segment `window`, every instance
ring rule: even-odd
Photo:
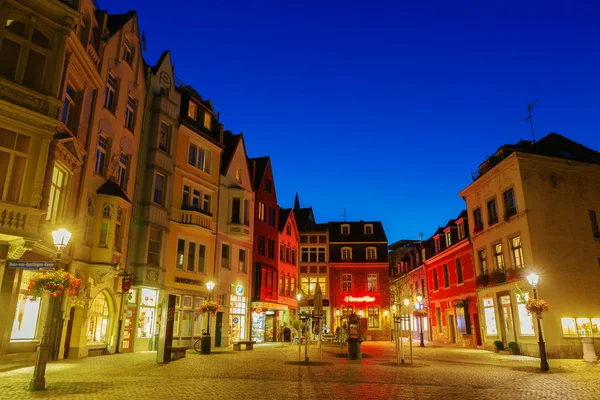
[[[437,253],[439,253],[441,250],[441,245],[439,237],[437,237],[434,239],[435,251]]]
[[[463,274],[461,260],[460,258],[455,259],[456,267],[457,283],[459,284],[463,283]]]
[[[289,264],[290,264],[290,255],[291,257],[290,249],[291,248],[287,247],[285,249],[285,262]]]
[[[152,226],[149,230],[149,235],[148,250],[147,263],[150,265],[159,266],[161,259],[162,237],[162,232],[160,229],[152,228]]]
[[[438,290],[439,289],[438,282],[437,269],[433,269],[432,272],[433,286],[434,290]]]
[[[436,307],[435,312],[437,329],[438,333],[442,333],[442,324],[441,315],[441,311],[440,307]]]
[[[106,164],[107,156],[109,145],[109,139],[105,135],[101,134],[99,136],[95,154],[95,163],[94,172],[101,175],[104,175],[106,170]]]
[[[451,232],[449,231],[445,233],[445,235],[446,247],[450,247],[452,243],[451,242]]]
[[[269,225],[274,226],[275,226],[276,222],[276,209],[273,208],[269,208]]]
[[[465,230],[464,223],[459,223],[461,224],[457,224],[458,234],[458,239],[461,240],[465,237]]]
[[[266,240],[265,236],[259,235],[258,238],[258,254],[261,255],[265,256],[265,250]]]
[[[212,117],[210,113],[206,112],[204,114],[204,126],[206,129],[211,130],[212,124]]]
[[[109,319],[109,310],[107,297],[103,292],[99,292],[96,296],[91,304],[89,311],[89,315],[87,331],[87,342],[107,342],[107,334],[110,320]]]
[[[211,197],[209,194],[205,193],[204,192],[203,197],[202,211],[207,214],[210,214],[210,212],[211,206],[210,208],[211,201]]]
[[[181,239],[178,239],[177,253],[176,268],[179,269],[184,269],[185,259],[184,260],[185,254],[185,240]]]
[[[371,328],[379,328],[380,324],[379,307],[371,306],[370,305],[367,309],[368,319],[368,327]]]
[[[342,274],[342,292],[348,293],[352,291],[352,275],[350,274]]]
[[[133,53],[132,46],[129,40],[125,38],[124,42],[123,51],[123,59],[127,64],[132,65],[133,59]]]
[[[463,334],[469,334],[470,332],[470,328],[468,322],[468,314],[465,313],[465,309],[463,303],[461,303],[461,306],[457,306],[456,305],[455,310],[457,325],[457,329],[458,333]]]
[[[169,97],[170,89],[169,87],[162,86],[159,88],[159,92],[160,96],[165,97]]]
[[[155,176],[155,180],[153,200],[154,203],[162,206],[164,201],[165,178],[164,176],[156,172]]]
[[[492,225],[498,222],[498,217],[497,213],[496,200],[494,199],[487,202],[488,220],[488,225]]]
[[[596,212],[592,210],[589,210],[589,215],[593,233],[594,238],[595,237],[600,237],[600,233],[597,219]]]
[[[206,246],[199,244],[198,247],[198,265],[197,272],[200,273],[205,273],[205,264],[206,250]]]
[[[118,207],[117,209],[116,218],[115,230],[114,239],[114,243],[113,248],[118,251],[121,251],[122,241],[122,229],[123,213],[124,213],[122,208]]]
[[[320,286],[323,296],[327,296],[327,280],[326,276],[302,276],[301,279],[301,288],[302,292],[308,295],[314,294],[317,284]]]
[[[240,249],[239,252],[239,265],[238,270],[245,273],[246,271],[246,250]]]
[[[352,249],[348,247],[343,247],[341,250],[342,260],[347,261],[352,260]]]
[[[494,246],[494,252],[495,266],[496,270],[503,271],[505,266],[504,264],[504,260],[502,250],[502,245],[503,244],[499,243],[495,245]]]
[[[127,181],[128,175],[127,173],[129,164],[129,160],[130,158],[128,154],[122,150],[120,153],[118,169],[118,183],[120,187],[124,190],[126,190]]]
[[[521,244],[521,240],[520,236],[516,236],[511,239],[511,241],[513,256],[514,267],[517,268],[524,268],[523,253]]]
[[[222,268],[230,269],[230,246],[226,244],[222,244],[221,265]]]
[[[250,224],[250,213],[249,215],[250,207],[250,202],[247,198],[246,200],[245,198],[243,206],[244,207],[243,211],[244,219],[244,225],[249,226]]]
[[[282,272],[279,276],[279,294],[282,295],[284,294],[284,275]]]
[[[99,241],[99,247],[104,247],[104,248],[108,247],[108,230],[109,224],[107,223],[102,223],[101,225]]]
[[[296,251],[297,250],[293,249],[291,251],[291,263],[292,265],[296,265]]]
[[[195,270],[195,266],[196,248],[196,243],[192,242],[188,242],[187,264],[187,271],[192,272],[196,271]]]
[[[368,235],[372,235],[373,233],[373,225],[369,224],[368,224],[364,226],[364,233]]]
[[[232,199],[232,208],[231,219],[231,223],[237,224],[241,223],[240,214],[240,209],[241,203],[240,198],[235,197],[233,198]]]
[[[259,220],[264,221],[265,221],[266,205],[264,204],[265,203],[259,202],[258,207],[258,216]]]
[[[108,219],[112,218],[112,214],[113,206],[108,204],[105,204],[103,208],[103,218],[107,218]]]
[[[473,212],[474,220],[474,231],[475,233],[480,231],[483,227],[483,222],[482,218],[481,209],[480,208],[476,208]]]
[[[61,117],[61,121],[73,132],[76,132],[77,128],[76,122],[76,107],[77,93],[70,84],[67,84],[65,91],[65,95]]]
[[[561,318],[562,332],[564,337],[600,337],[600,318],[594,318],[581,317],[577,318]]]
[[[484,310],[485,326],[486,336],[495,336],[498,334],[497,327],[495,311],[494,306],[494,300],[491,298],[484,298],[483,301]]]
[[[108,76],[104,94],[105,95],[104,104],[104,108],[105,108],[114,113],[116,107],[116,103],[117,99],[116,93],[118,86],[118,82],[117,78],[113,75],[109,73]]]
[[[342,225],[341,226],[341,234],[346,235],[350,234],[350,226],[346,224]]]
[[[516,296],[517,304],[517,308],[519,320],[519,326],[521,335],[528,335],[532,336],[535,335],[532,315],[527,311],[526,306],[526,302],[529,297],[529,293],[524,293],[525,298],[523,300],[520,296]]]
[[[443,264],[443,269],[444,283],[444,287],[447,288],[450,286],[449,279],[448,265],[447,264]]]
[[[510,190],[505,191],[503,195],[504,200],[505,216],[506,217],[516,214],[516,204],[513,189],[508,189]]]
[[[318,236],[318,242],[321,243],[326,243],[327,241],[327,237],[325,235],[322,235]]]
[[[22,270],[21,282],[19,289],[19,298],[16,302],[16,310],[13,322],[11,336],[10,335],[11,342],[16,341],[31,341],[35,339],[35,334],[38,322],[41,298],[30,298],[28,295],[29,292],[28,287],[30,279],[35,277],[37,271]]]
[[[272,191],[272,181],[268,179],[266,179],[265,182],[265,190],[267,193],[271,193]]]
[[[193,119],[196,120],[197,118],[197,105],[193,102],[190,100],[188,104],[188,116]]]
[[[160,125],[159,136],[159,141],[158,145],[159,149],[167,153],[169,152],[170,144],[170,140],[171,126],[161,121]]]
[[[480,268],[481,275],[487,274],[488,270],[487,267],[486,250],[479,250],[478,253],[478,257]]]
[[[58,218],[62,213],[65,192],[67,181],[67,175],[64,170],[54,165],[50,189],[48,209],[46,216],[47,221],[50,221],[53,226],[58,222],[61,222],[62,218]]]
[[[128,130],[133,131],[135,124],[135,114],[136,102],[135,98],[131,95],[129,95],[127,101],[127,103],[125,113],[125,126]]]
[[[376,260],[377,258],[376,248],[374,247],[368,247],[366,250],[366,256],[367,260]]]
[[[275,253],[274,255],[275,247],[275,241],[271,239],[268,239],[268,257],[271,259],[275,259]]]
[[[240,183],[241,183],[241,170],[240,168],[236,168],[235,177],[237,182]]]
[[[377,274],[368,274],[367,277],[367,284],[368,292],[378,292],[378,278]]]
[[[188,153],[188,163],[193,166],[196,166],[197,158],[198,147],[194,144],[190,143]]]

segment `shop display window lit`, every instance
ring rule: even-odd
[[[234,295],[230,295],[230,313],[229,320],[230,334],[233,340],[245,340],[246,324],[246,318],[245,316],[247,308],[247,297],[243,296]]]
[[[590,318],[581,317],[577,318],[561,318],[561,322],[562,330],[563,337],[600,337],[600,318]]]
[[[109,313],[108,300],[106,296],[103,292],[99,292],[96,296],[91,304],[89,315],[88,324],[87,341],[95,343],[100,342],[105,343],[109,322]]]
[[[192,312],[190,311],[182,311],[182,316],[180,332],[180,336],[183,337],[191,337],[192,335]]]
[[[258,342],[256,343],[261,343],[265,340],[264,336],[265,328],[265,314],[261,312],[262,313],[252,312],[252,340]]]
[[[201,313],[197,311],[204,300],[204,298],[202,297],[195,297],[194,302],[194,310],[193,321],[192,326],[193,324],[193,334],[196,338],[202,334],[202,325],[203,327],[202,320],[202,315]]]
[[[34,276],[34,272],[25,270],[23,273],[19,292],[20,294],[16,309],[11,335],[11,341],[29,341],[35,339],[35,333],[39,316],[40,303],[40,299],[30,300],[27,294],[27,290],[30,279]]]
[[[519,318],[520,334],[525,336],[528,335],[535,335],[533,322],[533,318],[526,308],[526,302],[529,298],[529,293],[524,293],[524,299],[523,303],[518,295],[517,298],[517,307]]]
[[[484,313],[486,328],[486,336],[494,336],[498,334],[494,305],[494,300],[491,298],[485,298],[483,301],[484,309]]]
[[[154,328],[156,317],[157,291],[153,289],[141,288],[141,294],[140,305],[138,317],[138,323],[137,338],[150,338],[154,333]]]

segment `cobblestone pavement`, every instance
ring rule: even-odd
[[[414,365],[396,365],[394,347],[392,343],[363,343],[363,352],[367,355],[360,363],[336,356],[340,349],[333,346],[324,346],[321,361],[317,349],[310,349],[310,364],[298,363],[298,346],[259,345],[252,351],[233,352],[229,351],[201,355],[192,350],[187,352],[187,357],[165,365],[156,365],[154,352],[104,356],[78,360],[65,360],[49,364],[46,372],[48,391],[28,392],[27,387],[33,368],[29,367],[0,373],[0,399],[145,399],[262,399],[267,397],[281,399],[467,399],[559,399],[600,400],[600,364],[589,364],[579,360],[550,360],[551,371],[543,373],[539,369],[539,359],[519,356],[499,355],[479,350],[439,347],[414,348]]]

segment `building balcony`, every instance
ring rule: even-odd
[[[41,93],[6,79],[0,77],[0,98],[9,102],[15,105],[20,106],[33,112],[41,114],[52,118],[52,124],[48,120],[48,128],[54,131],[57,125],[56,114],[58,109],[62,104],[60,100],[51,96]],[[13,109],[11,107],[7,109]]]
[[[167,97],[162,95],[155,95],[153,102],[153,111],[159,113],[165,114],[175,120],[178,118],[179,109],[179,105],[174,102]]]
[[[212,214],[206,213],[200,210],[194,209],[172,209],[172,220],[179,223],[186,225],[191,225],[199,227],[207,230],[211,232],[216,233],[216,224],[213,220]]]
[[[41,218],[44,212],[36,208],[28,207],[11,203],[0,202],[0,234],[19,237],[37,237]]]
[[[251,237],[251,231],[248,225],[250,224],[243,223],[238,219],[232,219],[227,225],[227,232],[229,235],[236,236],[247,239]]]

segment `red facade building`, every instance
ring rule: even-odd
[[[431,338],[434,342],[443,343],[456,343],[466,347],[475,347],[481,345],[481,338],[478,315],[475,272],[466,211],[462,211],[457,219],[449,221],[445,227],[438,229],[432,238],[428,240],[427,256],[424,263],[427,276],[427,286],[428,292],[426,297],[429,303],[428,317],[431,325]]]
[[[254,260],[252,291],[252,339],[258,342],[277,341],[279,311],[286,308],[278,304],[278,269],[279,249],[278,242],[279,232],[278,228],[279,210],[270,160],[269,156],[249,159],[249,166],[255,195],[253,262]]]
[[[300,238],[300,234],[296,222],[294,213],[292,209],[280,209],[279,216],[279,236],[278,240],[279,252],[278,264],[279,282],[279,304],[287,307],[287,309],[280,311],[280,330],[285,326],[289,327],[298,312],[297,308],[298,302],[296,297],[298,281],[298,257]]]

